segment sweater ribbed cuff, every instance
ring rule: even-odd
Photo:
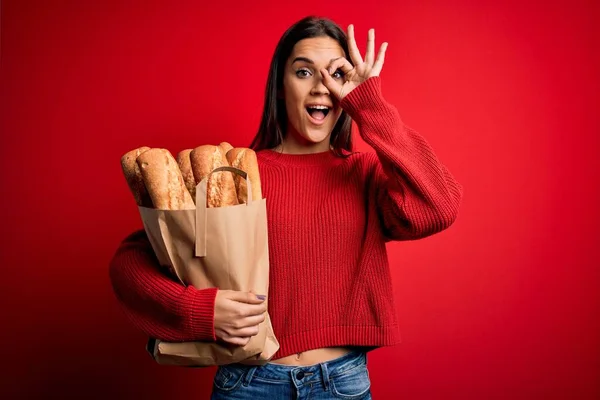
[[[199,290],[191,288],[189,293],[192,297],[189,302],[185,302],[191,306],[187,311],[187,316],[188,326],[185,328],[189,329],[190,333],[200,341],[215,341],[216,337],[214,329],[214,310],[216,295],[219,288],[211,288]]]
[[[357,124],[361,134],[368,144],[373,145],[379,140],[386,142],[398,141],[403,125],[400,116],[395,108],[386,102],[382,95],[381,86],[381,80],[379,76],[375,76],[368,79],[360,84],[344,97],[341,106]],[[364,137],[372,133],[376,133],[378,138]]]
[[[380,100],[381,96],[381,81],[380,77],[376,76],[366,80],[360,84],[344,97],[341,105],[345,111],[347,111],[353,118],[359,116],[360,111],[371,108],[373,104]]]

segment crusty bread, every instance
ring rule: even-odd
[[[219,145],[219,146],[221,149],[223,154],[225,154],[234,147],[229,143],[227,142],[221,142]]]
[[[136,161],[143,177],[144,183],[153,202],[154,208],[164,210],[175,210],[194,209],[195,205],[185,185],[181,172],[175,159],[167,149],[158,148],[154,148],[144,152],[138,156]]]
[[[176,159],[183,178],[186,186],[194,202],[195,202],[195,195],[196,185],[193,173],[191,166],[190,155],[193,149],[186,149],[179,152]]]
[[[229,165],[227,159],[220,146],[204,145],[194,148],[190,154],[190,161],[196,185],[199,184],[211,172],[216,168]],[[221,171],[212,174],[207,182],[207,207],[211,208],[229,206],[238,204],[237,195],[232,173],[227,171]]]
[[[121,158],[121,167],[126,179],[126,181],[137,205],[144,207],[153,207],[152,201],[145,186],[140,170],[136,162],[137,157],[146,151],[150,150],[150,147],[144,146],[134,149],[124,154]]]
[[[252,200],[258,200],[262,199],[262,191],[259,171],[256,153],[252,149],[246,148],[232,148],[226,155],[228,161],[230,165],[246,172],[251,183],[252,189]],[[247,185],[246,180],[239,175],[236,174],[234,178],[239,203],[247,203]]]

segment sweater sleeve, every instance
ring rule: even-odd
[[[161,272],[159,265],[145,231],[141,230],[133,233],[123,240],[109,264],[109,276],[113,291],[121,307],[133,325],[149,336],[160,340],[173,342],[188,341],[216,341],[214,330],[214,306],[217,288],[199,290],[190,285],[186,287]]]
[[[387,102],[381,94],[381,77],[372,77],[359,85],[343,99],[342,106],[356,123],[363,140],[376,151],[373,181],[378,212],[388,240],[411,240],[425,237],[441,231],[450,226],[456,219],[463,192],[462,186],[456,181],[448,170],[438,159],[433,150],[423,137],[403,123],[396,108]]]

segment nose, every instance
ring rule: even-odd
[[[329,95],[329,91],[325,85],[323,83],[323,79],[321,75],[316,73],[315,77],[315,81],[313,86],[311,90],[311,94],[314,95]]]

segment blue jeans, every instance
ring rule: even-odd
[[[371,400],[370,383],[366,354],[362,352],[352,352],[336,359],[322,363],[309,366],[287,366],[270,363],[262,366],[249,366],[238,364],[222,366],[218,368],[214,378],[211,400],[232,399],[237,399],[241,400],[250,399],[254,400],[263,399],[273,400],[288,399],[302,400],[306,399],[317,400],[333,399],[360,400]]]

